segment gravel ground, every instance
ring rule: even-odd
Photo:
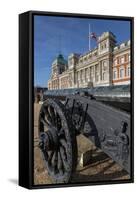
[[[116,180],[123,180],[128,179],[130,178],[127,172],[124,170],[104,153],[100,150],[95,147],[93,143],[92,143],[83,136],[79,136],[77,137],[78,149],[78,162],[80,158],[82,153],[88,150],[92,150],[92,159],[91,164],[85,165],[87,166],[82,167],[78,164],[76,171],[73,176],[71,182],[74,183],[99,181]],[[52,184],[52,181],[48,174],[48,173],[45,167],[44,168],[44,163],[42,159],[41,153],[38,147],[37,148],[38,141],[37,143],[38,133],[38,115],[41,105],[39,104],[34,104],[34,184],[38,185],[39,184]]]

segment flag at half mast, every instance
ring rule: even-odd
[[[90,29],[90,23],[89,26],[89,50],[90,52],[90,48],[91,44],[90,46],[90,40],[93,39],[97,42],[98,40],[98,38],[95,32],[91,32]]]
[[[95,39],[97,42],[97,38],[96,33],[92,32],[91,32],[89,36],[91,39]]]

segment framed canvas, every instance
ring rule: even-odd
[[[134,21],[133,17],[118,16],[106,16],[98,15],[29,11],[19,15],[19,185],[31,189],[40,188],[106,184],[123,183],[134,183],[134,118],[134,96],[133,92],[134,82],[134,54],[133,50],[134,46]]]

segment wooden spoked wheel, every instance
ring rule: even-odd
[[[55,183],[67,183],[70,181],[72,174],[75,169],[77,161],[77,147],[76,138],[73,126],[71,120],[68,113],[65,112],[65,109],[63,103],[54,99],[47,99],[43,104],[40,111],[39,120],[39,135],[40,141],[39,146],[41,150],[43,157],[45,163],[49,174],[52,178]]]

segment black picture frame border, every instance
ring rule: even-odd
[[[29,189],[55,188],[60,187],[88,186],[93,185],[121,184],[126,183],[134,183],[134,17],[124,16],[99,15],[93,14],[69,13],[54,12],[42,11],[28,11],[19,15],[19,185]],[[34,99],[34,15],[43,16],[47,16],[66,17],[81,18],[102,19],[117,20],[130,21],[131,25],[131,57],[131,64],[132,68],[131,73],[131,129],[131,178],[127,180],[119,180],[99,181],[78,183],[56,184],[50,184],[34,185],[34,154],[33,150],[34,134],[34,121],[33,123],[34,113],[33,105]]]

